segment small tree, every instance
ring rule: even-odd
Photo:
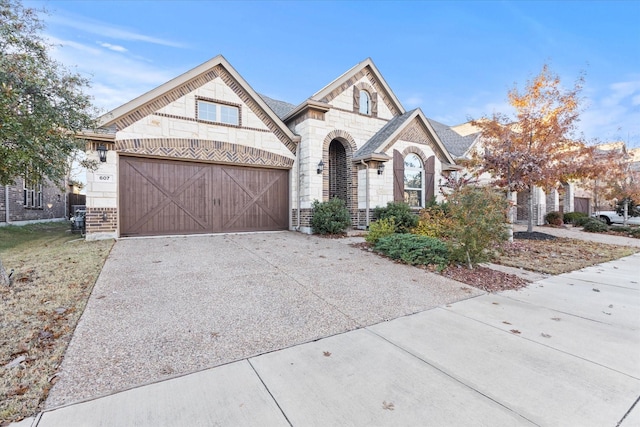
[[[19,0],[0,0],[0,185],[11,185],[18,176],[29,175],[29,179],[40,182],[46,179],[58,182],[67,174],[67,158],[76,150],[83,150],[84,143],[75,138],[82,130],[94,128],[94,113],[89,97],[82,92],[89,85],[87,80],[67,70],[48,55],[49,46],[40,33],[43,27],[36,10],[23,7]],[[8,284],[8,277],[0,266],[0,284]]]
[[[528,191],[528,205],[529,209],[528,232],[533,231],[534,204],[532,196],[535,186],[548,190],[557,187],[559,183],[584,176],[588,174],[587,161],[590,151],[581,140],[572,138],[579,118],[579,95],[584,80],[580,78],[572,89],[562,90],[559,78],[550,72],[546,64],[539,75],[527,83],[524,92],[519,92],[516,86],[508,92],[509,104],[515,109],[515,117],[496,112],[490,119],[486,118],[471,122],[480,128],[486,150],[484,154],[476,157],[479,168],[479,173],[488,172],[494,177],[496,184],[506,189],[509,200],[512,192]]]
[[[506,219],[507,211],[510,206],[504,195],[488,187],[463,187],[448,195],[448,210],[451,221],[451,225],[447,234],[452,260],[467,264],[470,269],[475,264],[489,260],[491,256],[489,250],[493,245],[503,242],[508,239]]]

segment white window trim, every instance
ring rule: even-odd
[[[413,208],[424,208],[425,204],[425,172],[424,163],[420,157],[416,153],[411,153],[404,157],[415,156],[418,160],[420,167],[418,168],[407,167],[405,162],[404,172],[405,176],[403,179],[404,180],[408,171],[420,172],[421,180],[421,188],[415,187],[406,187],[405,185],[404,191],[420,191],[420,197],[419,206],[410,206]]]
[[[197,120],[209,123],[216,123],[233,126],[240,126],[240,106],[218,102],[210,100],[204,99],[196,99],[196,110]],[[213,120],[206,118],[201,117],[200,113],[202,109],[200,103],[215,107],[215,119]],[[223,109],[231,109],[235,110],[236,114],[235,118],[235,122],[223,121],[223,115],[222,113]]]
[[[372,106],[371,105],[372,101],[371,99],[371,95],[365,90],[360,88],[359,93],[359,113],[362,114],[367,115],[371,115]],[[363,107],[366,105],[366,111],[363,111]],[[365,102],[362,101],[366,101],[366,104]]]

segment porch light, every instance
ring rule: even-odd
[[[99,152],[99,157],[101,162],[106,162],[106,158],[107,148],[105,145],[102,144],[97,147],[98,154]]]
[[[322,160],[318,163],[317,170],[317,174],[321,174],[323,172],[324,168],[324,162]]]
[[[378,167],[377,171],[378,175],[382,175],[384,171],[385,165],[384,163],[380,162],[378,166]]]

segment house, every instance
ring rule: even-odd
[[[66,198],[62,186],[54,184],[48,181],[40,182],[19,177],[17,177],[13,185],[0,186],[0,226],[7,225],[21,225],[29,223],[65,219]]]
[[[101,155],[98,170],[87,172],[87,239],[133,236],[276,230],[296,230],[309,233],[313,201],[337,197],[345,201],[355,227],[366,228],[372,218],[373,208],[404,199],[417,209],[433,196],[440,197],[437,184],[442,175],[456,168],[454,159],[420,109],[405,110],[371,59],[362,61],[298,105],[275,100],[257,93],[223,56],[218,56],[106,114],[100,119],[101,130],[85,133],[88,157],[96,159]]]

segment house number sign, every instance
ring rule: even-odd
[[[114,175],[106,174],[98,174],[97,177],[97,181],[100,182],[114,182]]]

